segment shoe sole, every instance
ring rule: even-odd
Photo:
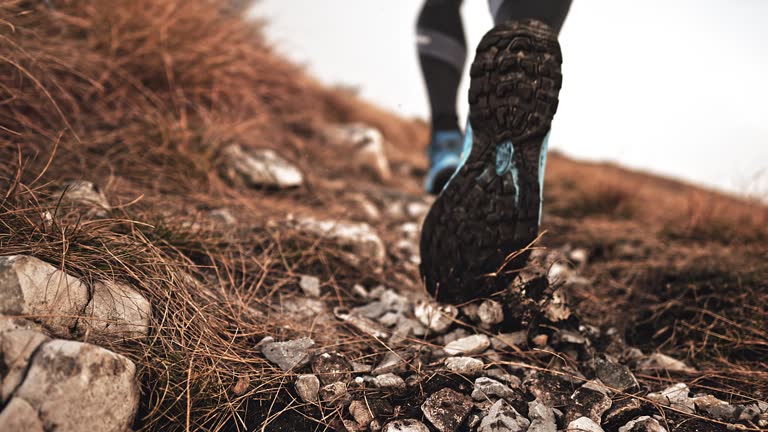
[[[556,35],[545,25],[537,21],[525,21],[504,24],[496,27],[483,37],[470,71],[471,81],[469,94],[470,120],[473,132],[473,145],[467,160],[435,201],[424,222],[420,246],[421,260],[420,271],[428,291],[440,302],[459,303],[485,296],[506,288],[526,262],[530,252],[517,253],[525,248],[537,238],[541,204],[541,171],[545,155],[542,151],[543,143],[558,105],[558,94],[562,83],[561,68],[562,58]]]

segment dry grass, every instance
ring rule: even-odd
[[[308,417],[282,417],[278,425],[310,429],[328,424],[334,417],[296,402],[287,390],[293,381],[293,374],[281,372],[257,353],[256,343],[267,335],[280,339],[309,335],[322,347],[341,349],[353,358],[375,355],[378,348],[333,322],[316,322],[314,314],[302,314],[297,274],[314,274],[326,281],[327,303],[348,306],[351,283],[370,279],[371,269],[343,265],[335,249],[303,234],[284,229],[279,231],[256,226],[217,232],[204,228],[188,229],[191,219],[171,218],[156,211],[145,211],[131,207],[111,212],[110,218],[87,221],[75,210],[65,211],[43,195],[44,189],[32,191],[19,182],[6,184],[3,192],[14,190],[0,205],[0,246],[5,254],[26,254],[40,258],[88,281],[118,279],[136,287],[154,305],[150,339],[106,345],[138,363],[143,396],[136,426],[142,430],[251,430],[255,425],[266,426],[276,419],[276,413],[289,406]],[[51,224],[45,222],[44,212],[59,213]]]
[[[672,180],[637,172],[606,163],[591,163],[577,162],[555,153],[550,159],[545,190],[547,211],[560,216],[584,218],[590,216],[633,220],[648,226],[658,227],[665,235],[671,238],[700,242],[715,241],[722,243],[752,243],[763,242],[768,239],[768,206],[755,201],[741,199]]]
[[[344,345],[351,354],[362,341],[350,332],[294,318],[287,309],[298,291],[296,274],[312,273],[327,281],[326,290],[342,300],[351,283],[370,279],[370,268],[350,268],[339,261],[335,250],[299,233],[265,227],[270,215],[285,213],[268,195],[235,191],[219,179],[216,168],[219,148],[229,143],[276,148],[300,163],[321,151],[319,129],[328,121],[340,121],[326,107],[335,98],[295,67],[272,55],[255,26],[246,24],[217,1],[127,1],[65,0],[48,9],[42,2],[0,1],[0,170],[2,201],[0,207],[0,246],[5,254],[28,254],[44,259],[88,280],[119,279],[134,285],[152,302],[154,313],[151,339],[112,346],[139,364],[143,398],[137,427],[143,430],[246,430],[269,423],[284,407],[298,405],[285,390],[291,378],[256,354],[255,344],[266,334],[281,338],[310,334],[321,344]],[[57,206],[56,188],[65,180],[84,178],[106,185],[107,194],[120,205],[106,219],[93,221]],[[236,210],[241,226],[227,230],[189,229],[209,209],[224,205]],[[294,420],[300,429],[316,427],[314,419],[300,417]],[[333,418],[307,408],[322,425]],[[365,103],[350,102],[337,110],[343,113]],[[57,214],[52,225],[45,224],[45,211]]]

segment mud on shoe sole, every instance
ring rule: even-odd
[[[562,58],[557,38],[550,28],[538,21],[520,21],[501,24],[485,35],[477,49],[476,56],[470,71],[471,81],[469,97],[473,145],[467,160],[436,200],[425,220],[421,240],[421,274],[429,292],[440,301],[458,303],[488,295],[505,288],[527,261],[529,252],[517,253],[537,238],[541,200],[540,168],[543,164],[543,143],[558,105],[558,94],[562,83],[561,68]]]

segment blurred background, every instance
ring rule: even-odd
[[[575,0],[560,37],[564,55],[564,84],[551,138],[551,147],[576,158],[616,162],[628,166],[751,197],[768,198],[768,128],[766,104],[768,97],[768,54],[764,48],[768,40],[768,0],[651,0],[640,2],[625,0]],[[325,83],[356,88],[362,97],[405,116],[428,118],[428,105],[415,50],[415,24],[421,0],[260,0],[250,9],[249,16],[267,21],[266,34],[280,53],[305,66]],[[465,0],[463,10],[468,44],[472,49],[492,23],[486,0]],[[466,116],[466,106],[460,105],[460,112]],[[460,92],[465,99],[467,82]]]

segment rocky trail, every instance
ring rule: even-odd
[[[505,291],[461,305],[438,304],[426,294],[418,273],[420,226],[433,200],[421,192],[425,124],[386,113],[341,90],[325,88],[274,54],[253,25],[246,23],[230,8],[199,0],[181,2],[121,1],[121,8],[84,0],[85,7],[0,3],[0,23],[13,23],[0,34],[15,43],[0,47],[1,99],[15,102],[0,105],[0,413],[0,431],[346,431],[351,432],[768,431],[768,256],[765,206],[606,164],[588,164],[553,153],[546,177],[543,234],[533,246],[531,262]]]
[[[336,248],[338,261],[383,275],[384,264],[396,270],[380,283],[370,283],[370,276],[350,280],[344,290],[332,290],[332,282],[320,274],[298,274],[287,279],[268,309],[253,312],[281,325],[280,332],[262,337],[252,345],[249,355],[264,359],[281,377],[279,397],[260,416],[269,420],[265,430],[428,431],[531,431],[584,430],[588,431],[757,430],[768,428],[768,404],[747,394],[723,396],[721,391],[692,390],[701,373],[681,359],[631,346],[617,327],[599,326],[579,318],[568,299],[574,287],[590,292],[593,281],[584,275],[595,252],[577,245],[535,249],[531,263],[505,293],[459,306],[437,304],[418,289],[418,227],[429,206],[430,198],[383,189],[365,193],[347,192],[346,198],[357,201],[367,221],[327,220],[289,215],[267,225],[296,231]],[[133,286],[107,281],[85,281],[29,255],[0,256],[0,302],[4,316],[0,333],[3,364],[1,425],[3,430],[127,430],[139,409],[139,390],[134,378],[138,366],[126,357],[98,346],[101,341],[133,341],[148,337],[153,306]],[[220,174],[241,187],[271,188],[274,197],[304,181],[301,170],[271,150],[245,151],[237,146],[224,149],[225,164]],[[81,218],[103,219],[111,209],[108,199],[94,184],[82,181],[65,185],[58,205],[74,207]],[[335,128],[355,151],[351,163],[388,168],[379,131],[358,125]],[[238,225],[237,217],[227,207],[212,210],[190,230]],[[229,391],[235,396],[245,394],[259,375],[236,381]],[[391,227],[385,241],[373,226],[384,222]]]

